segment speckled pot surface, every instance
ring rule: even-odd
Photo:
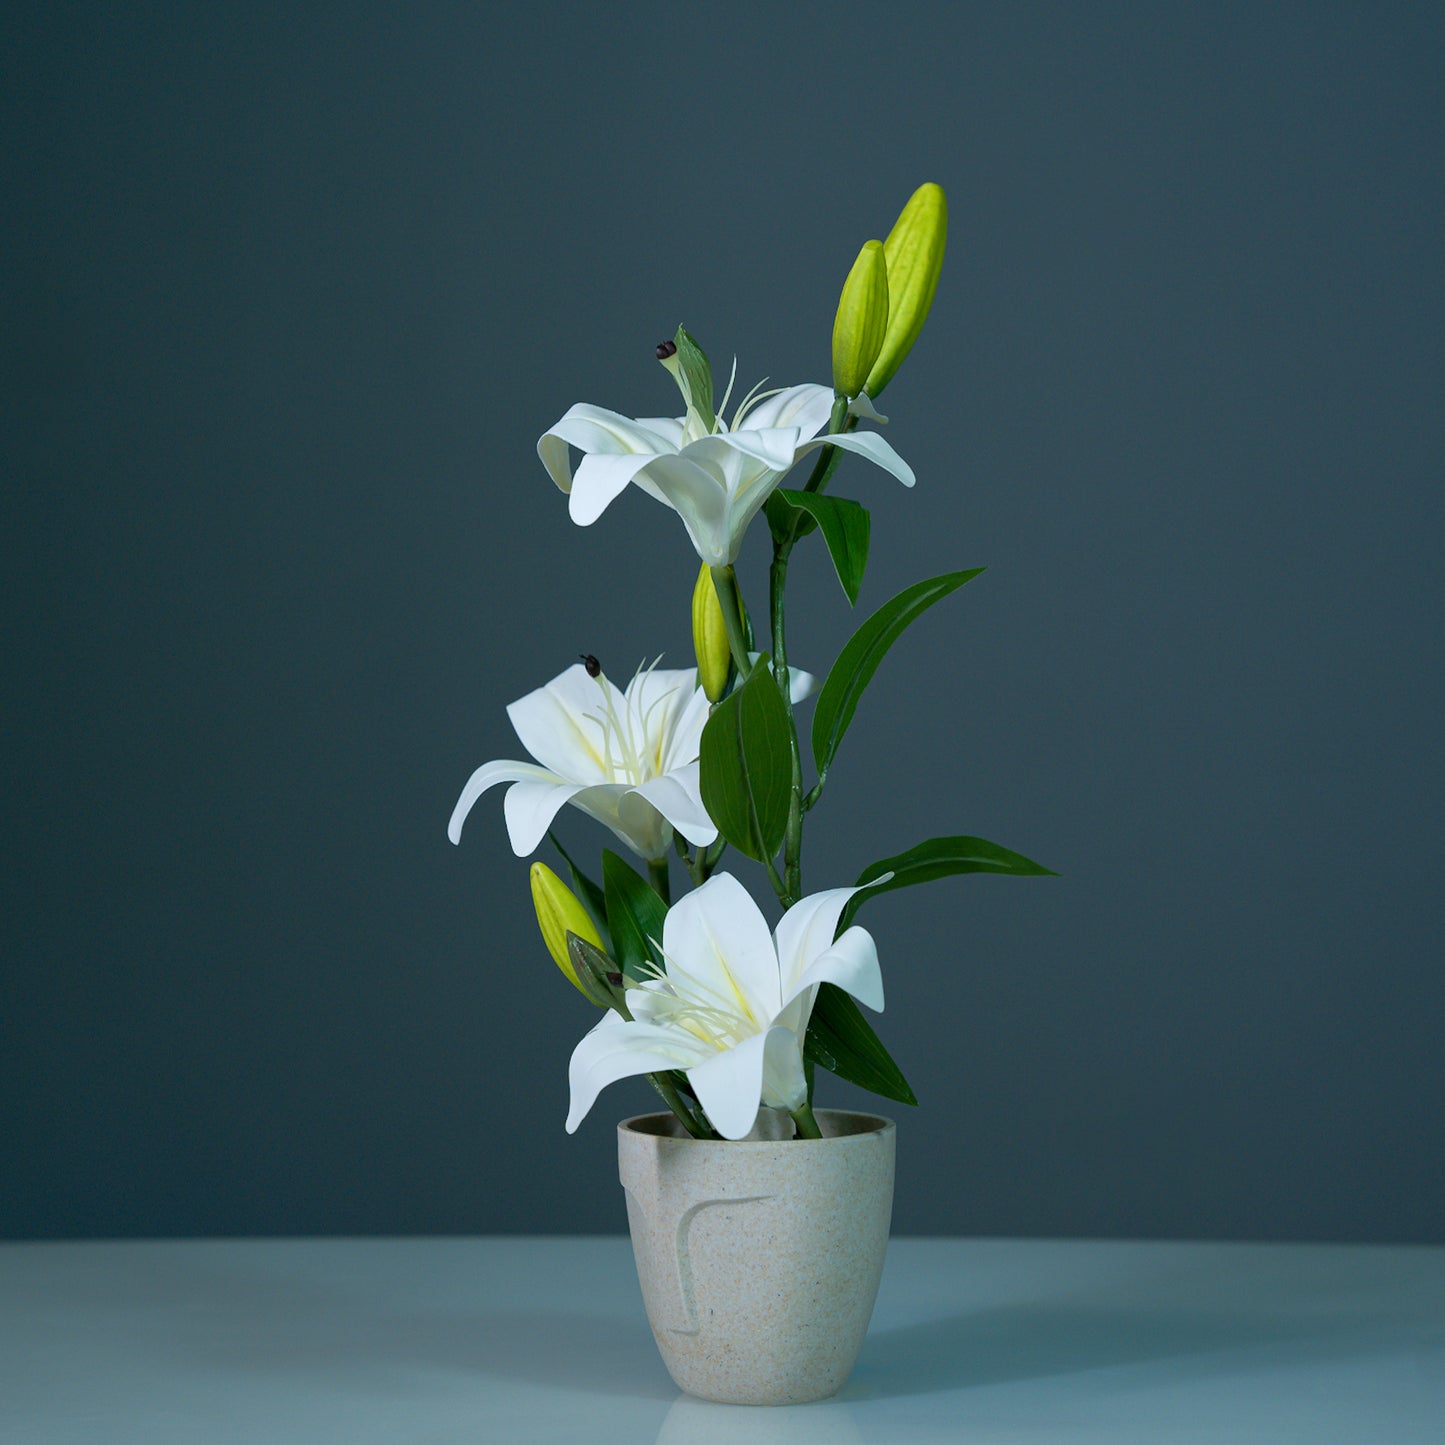
[[[894,1173],[895,1125],[879,1115],[817,1110],[822,1140],[794,1140],[788,1116],[762,1110],[753,1132],[742,1141],[700,1141],[688,1137],[668,1112],[635,1117],[619,1124],[619,1174],[624,1187],[635,1258],[649,1321],[668,1371],[683,1390],[705,1399],[737,1404],[797,1404],[829,1397],[841,1388],[859,1354],[878,1289],[890,1225]]]

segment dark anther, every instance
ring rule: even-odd
[[[618,972],[609,972],[606,976],[609,984],[614,987],[621,987],[624,981],[622,973]]]
[[[677,346],[673,341],[669,340],[658,344],[656,348],[656,356],[659,361],[663,361],[672,357],[677,351]]]
[[[590,677],[595,678],[601,674],[602,670],[600,662],[593,654],[580,654],[579,656],[583,663],[585,670]]]

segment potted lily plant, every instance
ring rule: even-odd
[[[843,457],[854,455],[912,488],[915,473],[876,428],[886,422],[874,404],[920,335],[939,279],[947,228],[944,193],[929,183],[913,194],[885,241],[865,243],[844,283],[832,334],[833,382],[751,392],[730,408],[737,366],[719,400],[707,355],[684,327],[655,351],[681,393],[682,416],[634,418],[590,404],[573,405],[538,441],[539,459],[581,526],[635,490],[676,511],[701,562],[691,605],[695,668],[643,667],[621,688],[589,654],[506,709],[526,758],[486,762],[466,781],[448,826],[453,843],[483,793],[507,783],[502,812],[513,852],[527,858],[550,838],[565,876],[535,861],[530,886],[543,940],[562,973],[602,1015],[572,1053],[567,1131],[576,1131],[607,1084],[643,1074],[667,1108],[618,1125],[620,1169],[644,1300],[663,1358],[680,1387],[705,1398],[746,1403],[797,1403],[834,1394],[855,1362],[876,1295],[891,1216],[895,1125],[882,1116],[814,1107],[818,1074],[833,1073],[895,1102],[917,1103],[906,1079],[859,1006],[881,1013],[885,997],[876,940],[854,918],[874,894],[964,872],[1041,875],[1049,869],[976,836],[938,837],[863,867],[851,885],[803,892],[803,837],[861,698],[892,642],[927,609],[980,574],[978,566],[923,580],[886,602],[859,626],[822,680],[789,664],[785,588],[793,549],[818,533],[850,606],[857,602],[869,550],[870,512],[828,488]],[[554,817],[569,803],[607,827],[625,851],[604,848],[596,876],[577,864],[550,832]],[[748,609],[735,565],[747,530],[761,515],[773,544],[764,613]],[[733,868],[729,852],[760,867],[779,913],[774,926]],[[782,485],[805,459],[813,464],[801,486]],[[674,898],[672,857],[690,886]]]

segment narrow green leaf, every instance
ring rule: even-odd
[[[692,336],[680,324],[674,337],[681,373],[687,389],[689,403],[699,414],[709,433],[715,425],[712,374],[707,356]]]
[[[609,932],[614,945],[613,954],[629,981],[643,977],[647,965],[662,966],[661,940],[667,908],[653,888],[621,857],[609,850],[603,850],[603,883]]]
[[[903,630],[932,604],[981,573],[982,567],[942,575],[911,586],[883,605],[858,628],[830,670],[815,707],[812,728],[812,743],[815,761],[820,774],[825,773],[854,714],[858,701],[881,661]]]
[[[851,605],[855,606],[868,556],[871,523],[868,511],[856,501],[820,493],[780,489],[774,491],[769,501],[779,498],[781,505],[807,513],[820,527],[840,582]]]
[[[804,1056],[816,1065],[881,1096],[915,1106],[918,1101],[903,1075],[851,996],[831,983],[824,983],[819,988],[805,1039]]]
[[[603,889],[580,870],[558,840],[554,833],[549,830],[547,836],[568,868],[573,889],[577,894],[584,907],[606,942],[609,938]]]
[[[901,854],[871,864],[859,875],[858,886],[873,885],[850,900],[839,923],[840,931],[850,925],[858,910],[866,900],[877,894],[944,877],[972,873],[991,873],[1015,876],[1057,876],[1053,871],[1018,853],[978,837],[960,835],[930,839]],[[887,874],[893,875],[885,882],[873,883]]]
[[[765,654],[754,666],[748,680],[714,708],[701,737],[701,793],[703,805],[723,836],[745,855],[759,861],[771,858],[781,845],[786,829],[792,782],[792,766],[788,714]]]
[[[764,511],[774,543],[783,543],[793,536],[795,540],[807,535],[816,529],[817,524],[811,514],[801,513],[785,501],[776,489],[768,498],[764,505]]]

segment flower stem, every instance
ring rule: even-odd
[[[790,802],[784,840],[782,886],[774,879],[775,892],[786,909],[802,898],[801,859],[803,814],[816,800],[816,787],[805,802],[802,786],[801,749],[793,711],[788,671],[785,625],[785,592],[788,562],[805,514],[798,510],[787,536],[775,539],[773,559],[770,570],[770,616],[774,678],[783,699],[788,720],[791,772]],[[838,448],[825,445],[803,490],[813,492],[821,490],[827,483],[841,455]],[[851,429],[858,419],[848,413],[849,398],[836,395],[829,423],[829,434]]]
[[[703,1139],[717,1136],[697,1119],[683,1101],[676,1087],[666,1073],[656,1072],[645,1076],[654,1088],[682,1123],[687,1132],[694,1138]]]
[[[783,700],[787,718],[791,769],[790,801],[784,840],[783,894],[779,899],[787,909],[801,898],[802,791],[800,746],[792,706],[786,647],[784,601],[790,547],[775,544],[770,574],[770,618],[772,634],[774,678]]]
[[[808,1139],[822,1139],[822,1133],[814,1115],[811,1105],[805,1100],[798,1109],[791,1111],[791,1116],[794,1121],[797,1131],[797,1137]]]
[[[826,486],[841,459],[841,450],[833,446],[824,446],[819,452],[813,470],[803,488],[804,492],[821,492]],[[848,402],[846,398],[836,397],[830,419],[829,434],[852,431],[856,428],[858,417],[847,412]],[[788,553],[799,537],[801,529],[807,519],[807,514],[797,510],[784,545]]]
[[[722,612],[727,636],[734,663],[740,678],[747,679],[750,667],[741,599],[734,569],[731,565],[711,567],[711,574]]]
[[[665,904],[671,905],[670,882],[668,860],[665,854],[662,858],[648,860],[648,865],[650,880],[654,889]]]
[[[771,857],[764,857],[762,861],[770,883],[780,903],[785,910],[791,906],[792,901],[789,897],[784,881]]]
[[[707,861],[707,851],[700,846],[694,851],[686,845],[679,833],[675,838],[676,851],[682,860],[695,887],[701,886],[707,879],[711,870]]]

